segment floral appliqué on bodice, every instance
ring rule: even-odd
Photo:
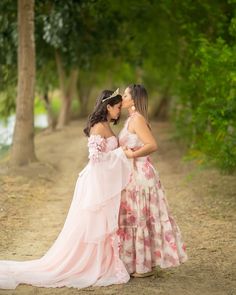
[[[117,136],[111,136],[107,138],[105,138],[100,135],[91,135],[88,139],[89,159],[94,163],[102,161],[103,157],[102,158],[103,153],[105,153],[113,150],[117,148],[118,146],[118,141],[116,137]]]

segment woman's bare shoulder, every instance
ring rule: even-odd
[[[106,128],[102,122],[100,122],[96,123],[93,127],[91,127],[90,131],[90,135],[102,135],[100,136],[105,137],[107,129],[106,131]]]
[[[138,112],[135,112],[132,116],[132,120],[133,124],[145,124],[143,123],[147,124],[146,120],[144,116]]]

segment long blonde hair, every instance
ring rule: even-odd
[[[134,101],[134,105],[136,109],[139,113],[143,115],[146,120],[148,125],[149,125],[148,114],[148,94],[144,86],[139,84],[132,84],[128,86],[128,87],[131,96]]]

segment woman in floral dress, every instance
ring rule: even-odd
[[[119,143],[125,151],[126,155],[130,160],[132,172],[128,185],[122,195],[119,216],[119,233],[121,245],[120,246],[120,256],[130,274],[136,277],[143,277],[152,275],[156,266],[163,268],[178,266],[187,259],[184,242],[182,242],[181,235],[179,228],[172,216],[157,172],[153,166],[151,159],[149,155],[157,150],[157,144],[152,134],[147,115],[147,92],[143,86],[134,84],[127,87],[122,98],[122,108],[128,109],[129,116],[122,130],[119,135]]]

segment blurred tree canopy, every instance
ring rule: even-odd
[[[145,84],[149,92],[153,115],[159,118],[169,118],[175,123],[177,134],[188,145],[191,156],[198,158],[206,163],[211,163],[226,171],[235,171],[236,165],[236,0],[180,0],[122,0],[118,1],[106,0],[64,0],[44,0],[35,2],[35,28],[37,75],[36,79],[37,93],[46,94],[55,89],[60,89],[62,104],[58,120],[60,128],[69,121],[72,99],[78,100],[80,115],[88,114],[88,102],[92,89],[97,87],[126,85],[137,81]],[[17,6],[14,1],[2,0],[0,4],[0,117],[6,117],[15,107],[17,69]]]

